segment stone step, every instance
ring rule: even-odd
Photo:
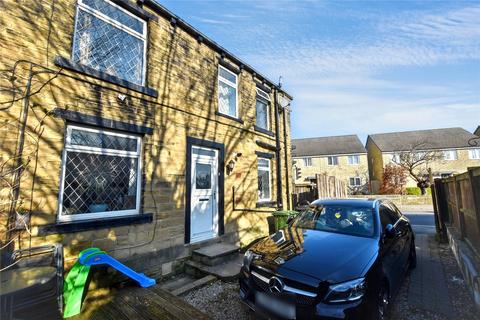
[[[211,275],[206,275],[208,276],[203,277],[192,282],[186,284],[181,287],[171,291],[172,294],[178,296],[199,288],[204,286],[216,280],[217,279],[215,276]]]
[[[236,254],[238,254],[239,248],[238,246],[227,243],[222,242],[220,243],[216,243],[197,249],[192,252],[192,260],[202,263],[208,266],[214,266],[221,263],[225,262],[235,257]]]
[[[191,275],[195,277],[202,277],[206,275],[212,275],[222,280],[226,281],[230,281],[238,278],[243,258],[243,254],[237,253],[233,255],[229,255],[229,259],[213,266],[204,264],[198,261],[190,260],[185,263],[185,269],[186,273]]]
[[[171,292],[197,280],[198,279],[190,275],[183,273],[182,273],[162,282],[159,284],[161,289]]]

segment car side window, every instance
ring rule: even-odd
[[[395,220],[391,212],[391,209],[390,209],[386,206],[382,204],[379,209],[381,225],[382,225],[382,229],[385,229],[388,224],[392,224],[392,226],[395,222]]]

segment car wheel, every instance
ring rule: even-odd
[[[409,258],[409,269],[413,269],[416,268],[417,261],[416,252],[415,243],[413,239],[412,239],[410,251]]]

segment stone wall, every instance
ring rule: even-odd
[[[268,148],[260,147],[258,141],[266,145],[275,145],[275,136],[254,131],[256,83],[264,80],[250,72],[240,69],[238,93],[240,122],[217,114],[217,71],[221,54],[146,6],[142,8],[157,18],[148,22],[147,78],[146,86],[158,91],[158,97],[148,95],[80,73],[63,69],[55,64],[55,57],[70,58],[75,20],[76,0],[46,1],[24,1],[4,0],[0,5],[2,14],[0,18],[3,28],[0,32],[1,70],[11,70],[16,63],[15,86],[25,85],[32,63],[40,65],[33,71],[50,71],[34,75],[28,112],[26,148],[30,159],[21,180],[21,197],[26,208],[32,208],[31,233],[22,232],[22,246],[33,246],[56,242],[64,243],[65,265],[70,266],[79,252],[86,247],[96,246],[108,251],[116,258],[130,260],[157,252],[156,265],[183,258],[189,255],[191,246],[185,244],[185,194],[186,146],[187,136],[223,143],[225,147],[225,163],[233,159],[235,153],[241,153],[231,174],[225,174],[225,233],[234,240],[244,244],[268,231],[266,217],[273,208],[257,209],[257,151],[272,153]],[[86,231],[66,233],[45,232],[43,227],[57,224],[59,188],[66,122],[52,113],[58,108],[154,129],[152,134],[143,135],[143,168],[142,213],[153,213],[153,222],[128,226],[97,228]],[[15,100],[11,106],[0,113],[1,130],[0,141],[2,161],[15,155],[19,130],[19,121],[24,99],[17,100],[7,91],[0,94],[1,101]],[[287,111],[286,128],[280,123],[283,206],[287,205],[285,172],[291,173],[290,138],[290,117]],[[273,185],[272,200],[276,200],[277,179],[275,169],[277,159],[273,159],[271,172]],[[12,89],[12,73],[5,73],[0,80],[1,87]],[[236,207],[242,209],[233,211],[232,187],[236,190]],[[274,124],[274,110],[270,107],[270,123]],[[288,162],[284,157],[285,148],[288,153]],[[284,129],[288,132],[286,142],[283,133]],[[235,64],[226,57],[224,61]]]

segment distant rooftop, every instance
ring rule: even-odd
[[[410,150],[415,147],[418,150],[426,150],[445,149],[471,147],[468,141],[476,136],[462,128],[457,127],[455,128],[448,128],[412,131],[374,134],[369,135],[367,141],[371,139],[380,150],[386,152],[405,151]]]
[[[294,147],[292,154],[294,157],[305,156],[333,155],[366,153],[365,147],[363,145],[357,135],[345,135],[343,136],[317,137],[313,138],[297,139],[292,139],[292,144]]]

